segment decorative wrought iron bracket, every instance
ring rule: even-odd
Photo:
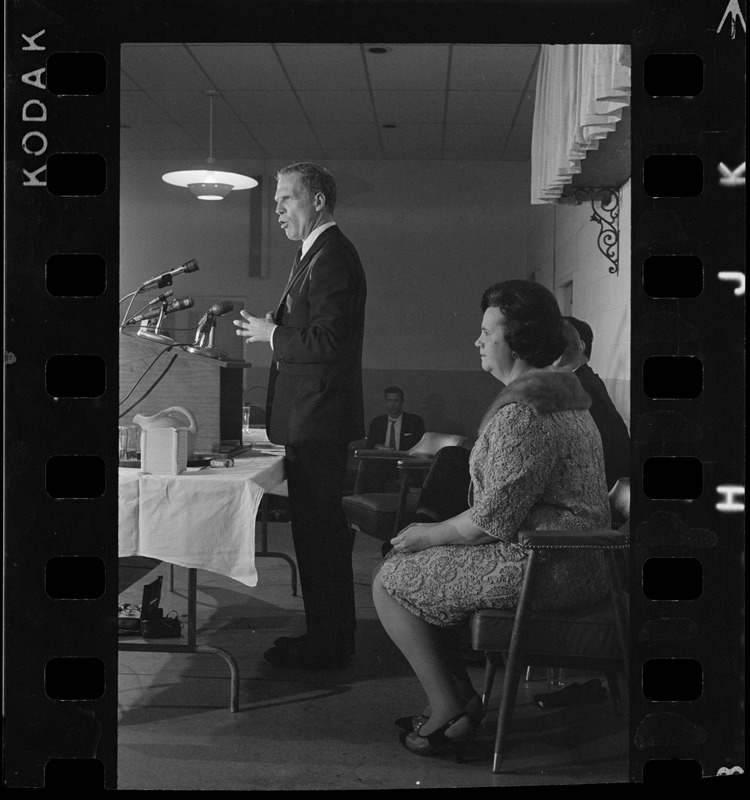
[[[572,195],[577,205],[581,205],[586,198],[591,203],[592,213],[591,220],[599,224],[600,229],[597,239],[597,245],[600,251],[612,264],[609,268],[609,272],[613,274],[619,274],[619,189],[610,187],[579,187],[574,190]],[[595,204],[599,201],[599,207]]]

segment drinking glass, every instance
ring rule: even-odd
[[[556,689],[564,686],[563,676],[563,672],[562,668],[556,667],[547,668],[547,679],[549,687]]]
[[[133,424],[118,426],[119,430],[119,461],[132,461],[140,459],[140,426]]]

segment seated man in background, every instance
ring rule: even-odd
[[[592,401],[590,412],[601,436],[605,465],[607,487],[610,491],[619,478],[630,476],[630,441],[627,426],[611,400],[603,380],[587,365],[594,333],[586,323],[571,317],[566,317],[565,329],[566,343],[565,351],[554,364],[555,368],[574,372]],[[578,333],[583,330],[583,337]]]
[[[384,391],[387,414],[376,417],[371,422],[368,433],[366,447],[370,449],[386,448],[396,450],[409,450],[420,441],[425,432],[425,425],[421,416],[403,411],[404,401],[404,392],[399,386],[389,386]],[[398,482],[399,477],[395,463],[390,462],[376,463],[367,464],[365,476],[365,492],[383,492],[390,482]]]
[[[587,365],[591,357],[591,351],[593,340],[593,331],[588,323],[573,317],[568,316],[563,319],[572,325],[576,330],[580,338],[581,347],[580,349],[585,359],[583,363]]]

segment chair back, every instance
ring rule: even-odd
[[[367,450],[355,452],[355,456],[360,459],[360,466],[353,494],[345,496],[341,502],[350,527],[355,527],[364,533],[387,543],[406,523],[416,518],[416,509],[421,493],[409,491],[409,475],[426,473],[432,464],[438,451],[448,447],[461,446],[466,440],[466,436],[434,432],[427,432],[409,451],[379,450]],[[363,492],[364,465],[366,460],[384,463],[390,461],[397,464],[401,473],[399,492]]]
[[[466,437],[461,435],[433,432],[425,432],[419,442],[408,451],[410,456],[434,456],[441,448],[449,446],[462,446],[466,441]]]
[[[627,524],[629,520],[630,510],[630,477],[624,477],[617,480],[609,493],[609,497],[613,528],[627,531]]]

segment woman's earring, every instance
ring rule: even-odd
[[[518,354],[512,351],[512,360],[514,360],[514,361],[518,359]]]

